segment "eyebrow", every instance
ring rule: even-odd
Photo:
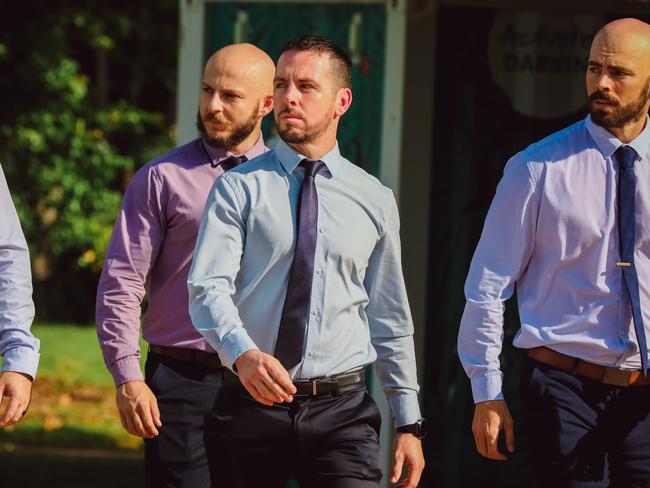
[[[301,78],[296,81],[299,83],[307,82],[315,85],[319,85],[320,87],[320,83],[316,80],[312,78]],[[273,81],[274,83],[279,81],[283,81],[285,82],[288,80],[285,78],[276,76]]]
[[[631,74],[635,73],[633,71],[625,67],[618,65],[614,65],[610,64],[609,66],[608,64],[608,69],[612,69],[620,71]],[[587,63],[589,67],[596,67],[600,68],[602,67],[602,63],[595,61],[591,60]]]

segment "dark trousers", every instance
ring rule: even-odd
[[[520,386],[523,402],[523,414],[531,460],[536,470],[536,478],[540,486],[558,488],[599,488],[603,487],[624,488],[650,488],[650,386],[618,387],[604,384],[599,381],[575,376],[569,373],[528,359]]]
[[[145,368],[145,380],[157,398],[162,425],[156,438],[145,440],[145,456],[146,486],[152,488],[208,488],[221,485],[215,482],[222,468],[223,456],[221,447],[210,434],[211,429],[206,428],[206,421],[214,407],[223,383],[223,369],[215,369],[201,364],[174,359],[149,352]]]
[[[377,488],[381,478],[379,440],[381,418],[376,404],[363,387],[338,394],[311,398],[295,398],[291,404],[278,404],[268,407],[256,402],[240,385],[225,386],[219,400],[214,419],[216,434],[227,447],[227,454],[230,471],[223,474],[229,488],[284,488],[289,478],[293,476],[301,488]]]

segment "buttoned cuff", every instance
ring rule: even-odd
[[[24,347],[16,346],[5,351],[3,356],[2,371],[5,372],[17,372],[27,374],[33,379],[35,379],[40,357],[38,352],[31,347]]]
[[[501,400],[504,398],[502,392],[502,373],[494,373],[484,376],[475,377],[471,379],[471,385],[474,402],[477,403],[494,400]]]
[[[223,365],[229,369],[234,371],[234,363],[242,354],[249,350],[258,349],[258,347],[246,332],[244,328],[239,328],[230,332],[224,339],[220,347],[216,348]],[[210,344],[214,347],[214,344]]]
[[[389,398],[389,403],[395,418],[395,428],[416,423],[421,416],[417,393],[408,393],[406,394],[402,394]]]
[[[108,368],[113,378],[116,387],[124,383],[131,381],[144,381],[144,377],[140,365],[139,357],[134,355],[119,359]]]

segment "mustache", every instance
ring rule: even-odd
[[[289,108],[284,108],[280,113],[280,115],[287,114],[298,118],[302,120],[304,120],[304,115],[301,113],[297,111],[293,110]]]
[[[606,94],[605,92],[597,90],[588,97],[588,101],[592,102],[593,101],[603,101],[614,104],[618,104],[618,102],[613,98]]]
[[[223,117],[218,114],[211,112],[206,112],[203,118],[206,121],[214,121],[222,123],[226,123],[226,121]]]

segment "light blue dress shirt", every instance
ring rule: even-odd
[[[622,143],[611,134],[587,118],[532,145],[509,160],[486,219],[482,235],[475,252],[465,286],[466,304],[459,331],[458,350],[461,361],[471,381],[475,402],[502,398],[502,376],[499,361],[503,336],[503,302],[512,296],[516,285],[521,327],[513,341],[515,347],[526,348],[545,346],[564,354],[606,366],[635,369],[640,368],[640,359],[628,301],[622,293],[622,272],[615,264],[620,261],[617,216],[617,185],[618,165],[613,154]],[[636,246],[635,257],[646,336],[650,336],[650,127],[647,122],[645,128],[629,145],[640,155],[635,165],[636,178]]]
[[[32,289],[29,253],[4,175],[0,166],[0,355],[3,359],[1,371],[11,371],[24,373],[34,378],[36,374],[39,358],[39,341],[31,334],[30,329],[35,313],[32,298]]]
[[[397,426],[413,423],[420,417],[413,336],[413,326],[401,268],[398,209],[392,192],[377,180],[342,157],[337,144],[322,160],[326,166],[315,179],[319,200],[317,246],[315,256],[313,285],[303,362],[288,371],[293,379],[308,379],[332,375],[360,368],[375,361],[378,374],[392,408]],[[245,351],[256,348],[272,355],[274,351],[294,253],[297,203],[304,172],[298,164],[304,158],[281,141],[275,149],[232,170],[217,179],[208,197],[198,237],[193,264],[189,275],[190,315],[195,326],[219,354],[224,365],[232,369],[234,361]]]

